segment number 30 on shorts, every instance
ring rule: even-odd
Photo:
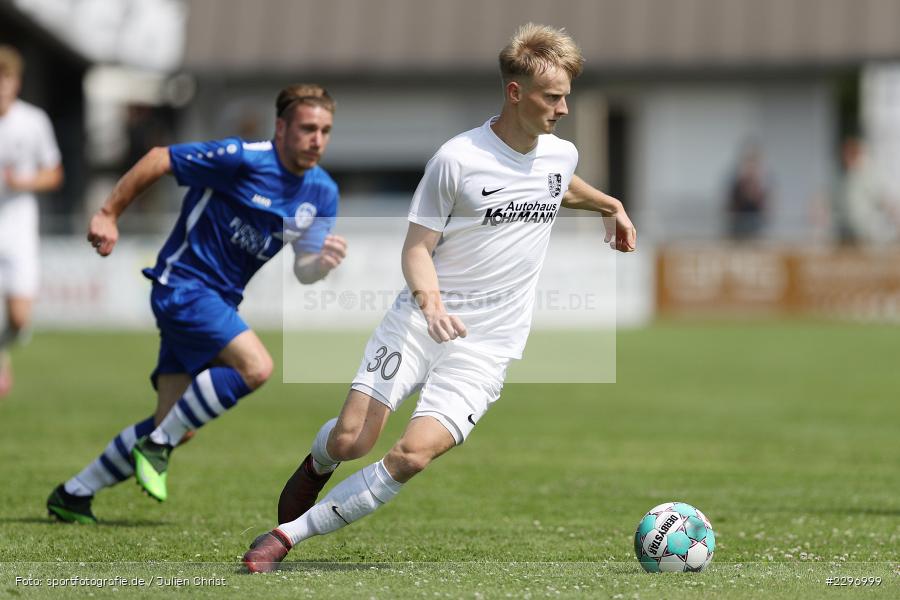
[[[397,373],[400,367],[403,358],[399,352],[388,353],[388,347],[382,346],[377,349],[373,362],[367,363],[367,372],[373,372],[380,371],[383,379],[388,380],[392,379]]]

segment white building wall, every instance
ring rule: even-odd
[[[649,88],[636,100],[632,179],[636,217],[642,226],[642,233],[656,240],[709,239],[720,237],[725,233],[725,206],[730,181],[743,145],[750,140],[762,149],[764,166],[770,187],[769,204],[771,210],[765,237],[788,240],[806,239],[811,233],[811,204],[829,183],[832,169],[832,128],[833,118],[829,88],[824,82],[725,85],[721,83],[661,86]]]

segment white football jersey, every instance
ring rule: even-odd
[[[447,313],[460,316],[469,334],[456,342],[502,357],[520,358],[530,330],[537,283],[548,245],[552,226],[577,164],[578,154],[574,145],[551,134],[539,136],[535,149],[525,155],[513,150],[492,131],[491,125],[498,117],[493,117],[482,126],[463,133],[446,142],[430,160],[412,201],[408,217],[410,221],[443,234],[432,255]],[[409,299],[407,289],[405,302],[397,302],[422,318],[421,313]]]
[[[39,108],[21,100],[16,100],[5,115],[0,115],[0,173],[10,169],[16,174],[23,177],[33,176],[39,169],[55,167],[60,164],[60,152],[58,148],[51,123],[45,112]],[[34,202],[34,195],[27,192],[14,192],[6,187],[4,178],[0,176],[0,203],[5,204],[12,201]]]

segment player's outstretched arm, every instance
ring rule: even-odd
[[[104,204],[93,216],[90,222],[87,239],[101,256],[106,256],[111,253],[118,239],[117,221],[119,217],[135,198],[164,175],[171,172],[171,168],[168,147],[155,147],[146,154],[127,172],[119,180]]]
[[[589,185],[577,175],[573,175],[569,188],[563,198],[562,207],[599,212],[604,216],[604,224],[606,231],[605,242],[610,244],[611,248],[624,252],[633,252],[636,247],[636,230],[620,201]]]
[[[310,284],[320,280],[339,265],[346,256],[347,248],[346,240],[341,236],[330,234],[325,237],[321,251],[317,253],[302,253],[297,255],[294,265],[294,275],[301,284]]]
[[[432,256],[434,249],[441,237],[441,232],[410,222],[402,253],[401,262],[403,273],[412,294],[427,321],[429,334],[438,344],[468,335],[465,326],[457,316],[448,315],[441,299],[438,279]]]

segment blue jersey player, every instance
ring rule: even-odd
[[[151,379],[157,391],[158,404],[154,416],[127,427],[115,437],[97,459],[52,492],[46,504],[51,515],[68,522],[94,523],[91,502],[97,492],[133,475],[148,494],[161,502],[167,498],[166,475],[171,450],[194,430],[234,407],[239,399],[262,385],[272,375],[273,361],[263,344],[238,314],[244,288],[257,270],[289,243],[295,252],[294,272],[301,283],[314,283],[340,264],[346,253],[346,241],[330,232],[336,216],[338,201],[337,185],[318,163],[329,142],[335,103],[321,86],[301,83],[282,90],[276,99],[276,131],[273,141],[247,143],[238,138],[152,149],[120,179],[106,202],[90,221],[88,239],[101,257],[111,254],[118,238],[117,218],[142,191],[166,174],[172,174],[180,185],[188,187],[179,217],[154,266],[143,271],[152,282],[151,305],[160,333],[159,357]]]

